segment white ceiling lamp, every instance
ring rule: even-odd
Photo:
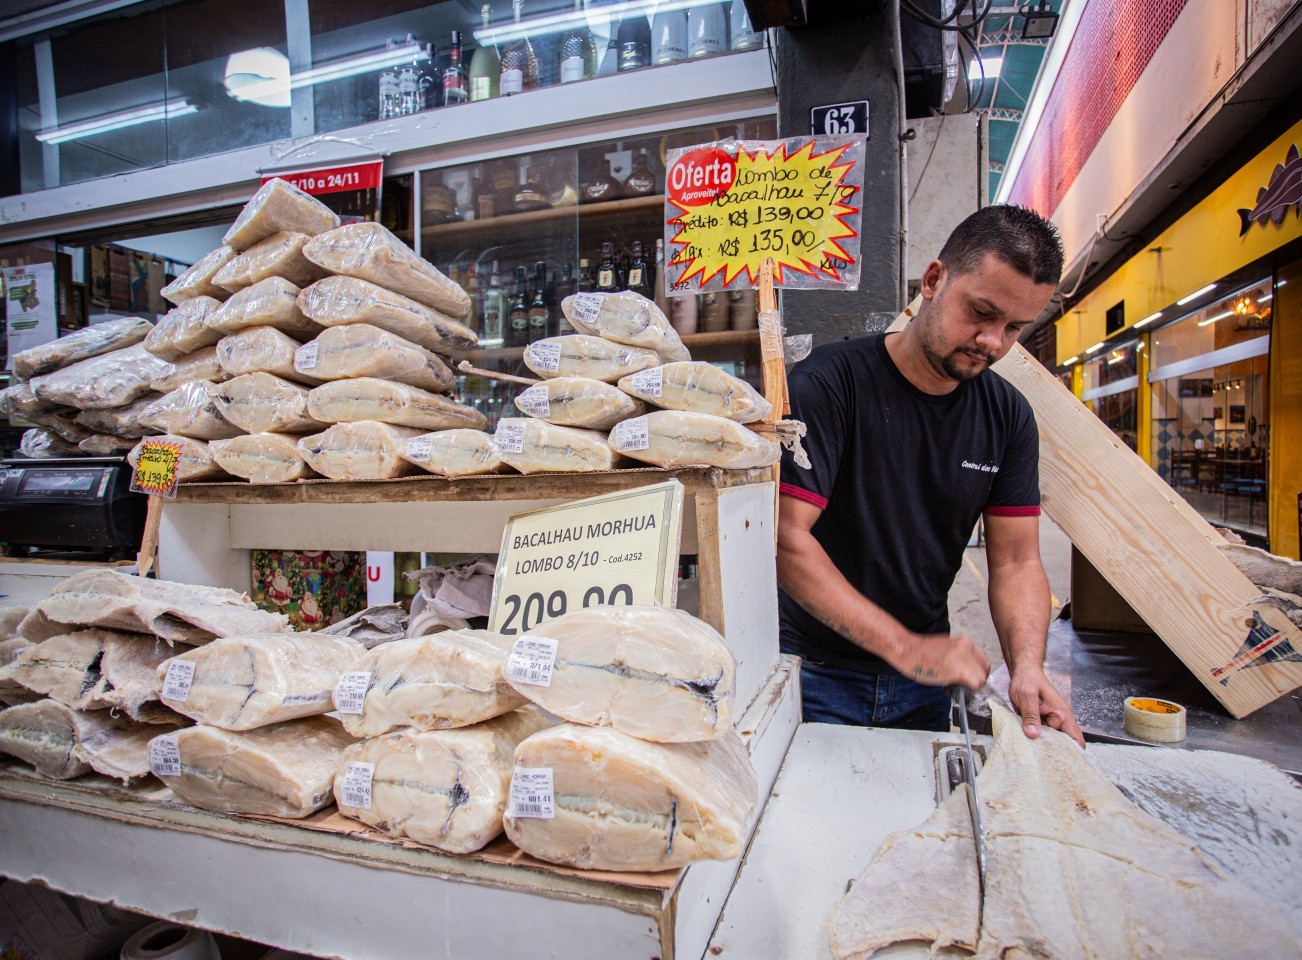
[[[1085,349],[1086,354],[1092,355],[1100,350],[1104,345],[1105,342],[1101,341]]]
[[[1079,359],[1079,355],[1075,355],[1063,361],[1062,366],[1066,367],[1076,363]]]
[[[1179,300],[1176,302],[1177,306],[1182,306],[1212,291],[1218,285],[1215,283],[1211,283]]]
[[[262,76],[239,84],[238,93],[231,89],[229,81],[229,61],[227,89],[230,95],[242,100],[276,106],[288,106],[288,91],[375,71],[403,64],[429,60],[431,56],[427,46],[414,40],[410,40],[402,45],[379,49],[329,62],[289,75],[287,79],[274,76]]]
[[[1161,311],[1150,315],[1136,322],[1133,326],[1133,328],[1140,328],[1157,319],[1161,316]]]
[[[1223,319],[1230,317],[1234,315],[1234,311],[1230,310],[1198,322],[1196,326],[1203,327],[1209,325]]]
[[[987,80],[996,78],[1000,75],[1004,58],[1000,57],[986,57],[971,61],[968,67],[968,81],[979,81],[983,77]]]
[[[199,112],[198,108],[183,98],[176,98],[69,124],[36,133],[35,138],[42,143],[57,144],[158,120],[169,120]]]
[[[242,51],[230,55],[226,65],[224,81],[227,94],[237,101],[248,102],[270,107],[287,108],[291,106],[291,72],[288,57],[276,49],[263,47]]]

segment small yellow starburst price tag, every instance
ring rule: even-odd
[[[757,285],[762,260],[773,257],[775,284],[786,287],[856,289],[858,285],[863,158],[863,138],[841,136],[797,138],[777,141],[723,141],[671,152],[668,159],[666,178],[666,286],[675,292]]]
[[[175,498],[178,479],[182,446],[181,442],[148,437],[141,446],[130,486],[131,491],[160,496],[170,499]]]

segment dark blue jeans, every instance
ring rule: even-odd
[[[938,731],[949,731],[951,718],[950,698],[945,688],[918,684],[893,671],[882,673],[861,673],[839,667],[803,660],[801,671],[803,721],[811,722]]]

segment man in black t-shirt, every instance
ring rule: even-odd
[[[922,275],[920,313],[902,332],[822,345],[793,370],[790,382],[792,416],[806,423],[811,469],[799,468],[786,453],[782,468],[778,555],[782,650],[801,656],[805,721],[948,730],[948,684],[981,687],[991,666],[969,637],[949,634],[946,600],[978,517],[985,517],[991,612],[1010,673],[1009,695],[1031,738],[1044,722],[1084,742],[1069,708],[1042,670],[1051,599],[1039,552],[1038,432],[1031,406],[1017,390],[988,368],[1005,355],[1053,294],[1062,269],[1061,245],[1051,224],[1027,209],[1003,205],[984,208],[961,223]]]

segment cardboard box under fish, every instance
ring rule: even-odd
[[[254,549],[252,553],[252,599],[262,610],[286,614],[295,630],[313,630],[328,626],[364,609],[366,605],[365,553],[350,551],[303,551]]]

